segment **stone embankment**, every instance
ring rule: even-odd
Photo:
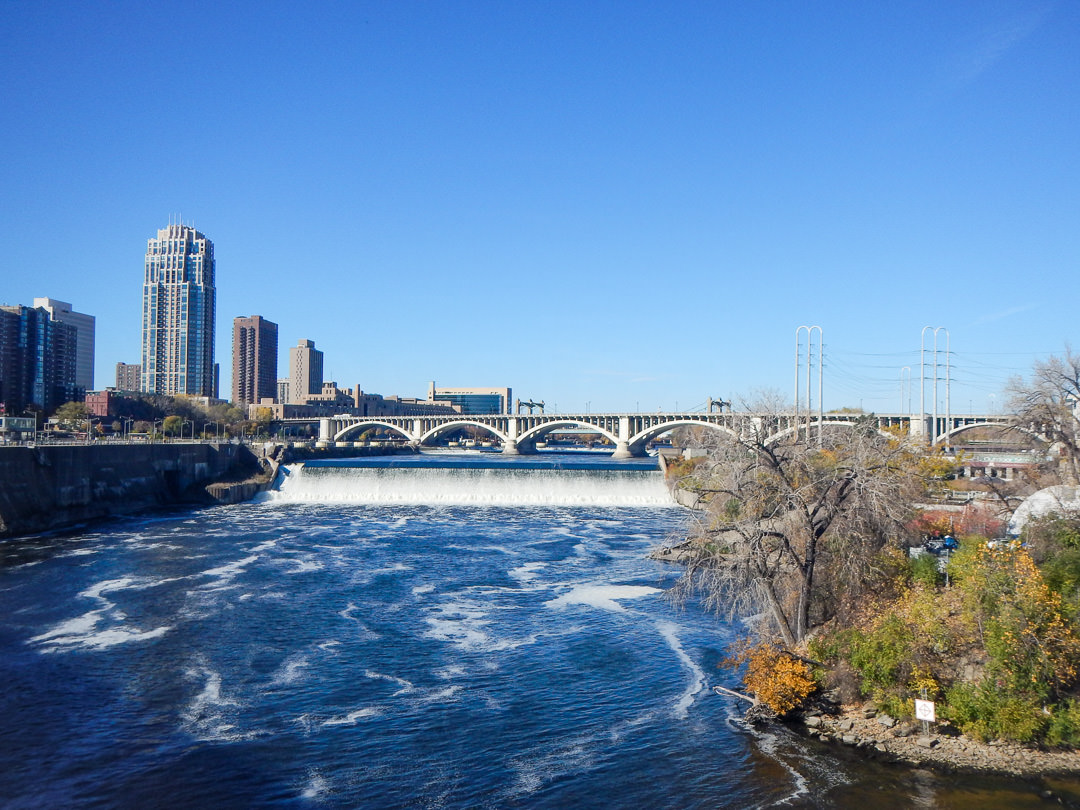
[[[84,445],[57,445],[0,447],[0,538],[42,532],[153,507],[193,502],[214,502],[206,490],[207,483],[223,480],[244,481],[259,471],[259,460],[246,446],[238,444],[188,443],[111,444],[99,443]]]
[[[806,734],[823,742],[853,747],[875,758],[949,770],[1002,773],[1019,776],[1058,774],[1075,774],[1080,772],[1080,753],[1073,751],[1041,750],[1029,748],[1015,743],[1000,741],[985,743],[969,738],[946,726],[931,725],[930,735],[924,735],[921,723],[899,721],[881,712],[871,703],[860,706],[849,706],[837,711],[820,708],[808,709],[796,724],[801,724]]]
[[[416,452],[410,447],[314,448],[304,445],[211,443],[207,442],[127,443],[97,442],[85,445],[0,446],[0,539],[52,530],[155,507],[182,504],[217,504],[245,502],[272,485],[279,464],[297,461]]]

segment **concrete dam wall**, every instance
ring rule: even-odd
[[[0,447],[0,538],[44,531],[91,520],[173,503],[209,500],[204,486],[219,479],[240,477],[258,469],[257,459],[246,446],[230,444],[96,444],[86,445],[49,445],[33,447]]]

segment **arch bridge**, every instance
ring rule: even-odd
[[[415,447],[436,445],[441,436],[468,428],[479,428],[500,443],[504,455],[528,454],[536,451],[536,444],[552,432],[562,429],[588,430],[604,437],[615,446],[613,458],[625,458],[644,455],[647,443],[678,427],[705,427],[735,435],[749,424],[771,441],[798,429],[812,431],[823,425],[850,425],[868,415],[861,414],[826,413],[820,422],[816,416],[803,413],[770,414],[734,413],[729,411],[716,413],[551,414],[429,415],[363,417],[344,415],[319,418],[319,443],[352,441],[366,430],[380,429],[399,436],[401,440]],[[1006,417],[981,415],[958,415],[938,418],[935,426],[930,416],[918,417],[905,414],[873,415],[880,429],[899,428],[915,435],[936,436],[936,444],[947,445],[952,436],[980,425],[1005,425]],[[308,423],[312,420],[285,420]]]

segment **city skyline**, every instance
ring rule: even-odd
[[[502,386],[561,411],[687,410],[769,389],[791,396],[796,327],[823,327],[825,406],[901,412],[905,366],[917,401],[921,332],[927,326],[949,329],[953,412],[1001,409],[1006,380],[1072,341],[1080,246],[1080,167],[1073,125],[1080,107],[1080,8],[1065,2],[863,7],[833,2],[812,7],[555,3],[540,10],[473,3],[444,7],[366,4],[312,12],[202,4],[170,24],[212,58],[154,47],[159,12],[132,2],[113,8],[11,6],[0,64],[9,81],[0,226],[0,304],[25,304],[49,295],[97,318],[96,388],[110,386],[116,362],[139,362],[139,277],[146,236],[170,218],[197,227],[214,241],[218,258],[216,355],[224,388],[232,378],[230,319],[257,313],[279,325],[282,346],[310,338],[325,354],[325,377],[386,395],[421,396],[429,379],[457,386]],[[161,125],[181,108],[184,126]]]

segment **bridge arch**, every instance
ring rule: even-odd
[[[993,427],[1005,428],[1009,427],[1009,422],[1003,419],[998,421],[987,421],[962,424],[938,436],[935,441],[935,446],[943,444],[960,434],[966,431],[978,428]],[[1046,443],[1047,439],[1043,436],[1031,430],[1026,429],[1022,427],[1017,427],[1018,430],[1033,438]]]
[[[783,438],[792,436],[796,429],[802,431],[806,430],[806,424],[804,420],[797,425],[791,425],[767,437],[764,443],[766,446],[771,445]],[[858,423],[853,420],[827,420],[822,423],[812,421],[810,427],[812,431],[821,428],[834,426],[852,429]],[[899,436],[879,426],[874,429],[881,436],[888,439],[895,439]]]
[[[494,427],[479,421],[467,420],[457,420],[436,425],[421,435],[418,442],[421,447],[440,435],[470,426],[478,428],[498,439],[505,444],[508,440],[508,436]]]
[[[391,423],[372,419],[350,424],[338,431],[333,437],[333,441],[344,441],[351,435],[358,435],[365,430],[373,428],[382,428],[397,434],[404,438],[407,441],[412,441],[413,437],[406,431],[400,427]]]
[[[547,434],[563,428],[579,428],[602,435],[617,446],[619,440],[618,436],[606,429],[590,423],[586,421],[576,420],[572,418],[567,418],[544,423],[528,429],[517,437],[518,446],[530,446]]]
[[[738,434],[726,425],[702,421],[692,420],[675,420],[677,421],[666,422],[648,427],[630,437],[627,443],[632,453],[638,454],[649,441],[664,434],[680,427],[704,427],[734,437]]]

